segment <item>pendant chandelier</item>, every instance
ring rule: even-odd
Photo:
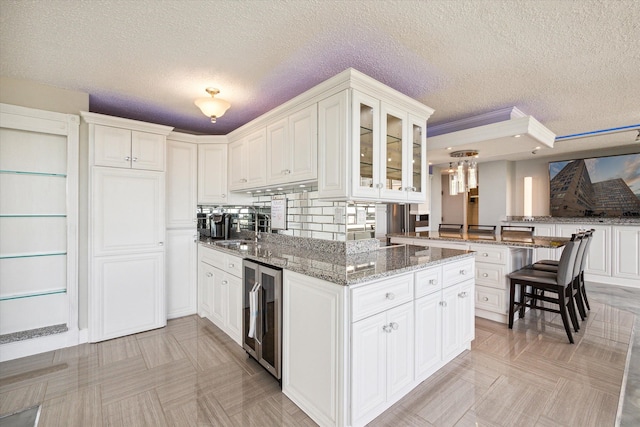
[[[453,164],[456,162],[450,162],[449,173],[449,194],[453,196],[459,194],[464,193],[472,189],[477,188],[477,162],[473,159],[478,157],[478,150],[463,150],[450,153],[450,157],[460,158],[456,165]],[[472,158],[470,160],[465,158]]]

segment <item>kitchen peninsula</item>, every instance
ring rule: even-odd
[[[461,233],[432,232],[413,232],[392,234],[388,235],[390,242],[400,244],[410,244],[432,248],[438,247],[474,251],[476,263],[475,274],[475,316],[485,318],[507,324],[508,291],[508,274],[534,261],[534,250],[541,249],[547,249],[555,251],[569,241],[569,237],[537,236],[526,236]]]
[[[202,239],[199,246],[200,272],[207,271],[207,259],[222,259],[229,256],[230,270],[221,274],[233,275],[242,259],[257,261],[283,269],[283,288],[282,391],[321,426],[356,426],[365,425],[470,346],[475,334],[474,323],[474,256],[470,251],[445,248],[427,248],[410,245],[379,247],[376,238],[353,242],[337,242],[262,233],[260,241],[241,240],[234,242],[224,242]],[[215,290],[204,290],[203,295],[215,295]],[[234,282],[228,280],[226,286],[232,286]]]

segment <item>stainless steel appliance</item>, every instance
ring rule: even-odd
[[[198,212],[197,215],[197,230],[200,234],[201,235],[206,236],[210,236],[210,227],[209,214],[205,213]]]
[[[218,214],[210,214],[209,222],[210,228],[210,237],[216,239],[229,240],[231,232],[232,226],[232,215],[228,213],[220,213]]]
[[[410,215],[409,212],[410,205],[392,204],[387,204],[387,234],[393,234],[402,233],[415,231],[416,223],[416,219],[415,215]]]
[[[273,266],[260,264],[256,262],[245,260],[243,264],[244,289],[243,306],[243,346],[247,353],[260,363],[269,372],[281,382],[282,338],[282,269]]]

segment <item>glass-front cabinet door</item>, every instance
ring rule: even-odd
[[[411,144],[411,148],[405,168],[406,170],[405,179],[407,195],[407,200],[421,203],[425,203],[428,192],[428,180],[428,169],[426,154],[426,120],[422,120],[414,116],[409,116],[409,137]]]
[[[371,199],[379,197],[381,182],[378,165],[380,157],[379,149],[380,123],[380,101],[354,90],[352,106],[353,128],[353,151],[352,155],[353,161],[353,196]]]
[[[402,200],[406,198],[406,190],[407,184],[403,182],[405,174],[407,152],[406,131],[407,113],[399,109],[387,104],[382,104],[381,109],[381,132],[382,136],[381,147],[381,153],[384,157],[380,159],[380,168],[382,179],[382,184],[380,197],[385,199]]]

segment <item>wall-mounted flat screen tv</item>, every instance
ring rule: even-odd
[[[564,161],[549,162],[550,188],[550,210],[551,216],[560,217],[640,217],[640,153],[632,154],[580,159]]]

